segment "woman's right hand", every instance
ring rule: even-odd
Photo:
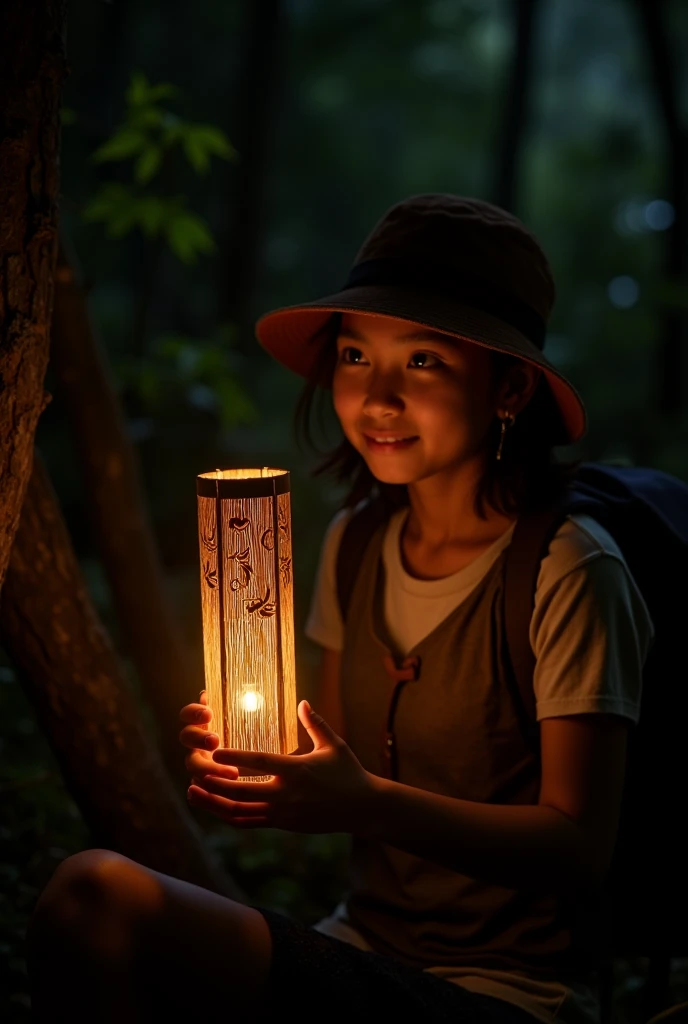
[[[238,777],[238,770],[234,767],[221,765],[212,760],[212,753],[220,744],[219,736],[210,731],[209,727],[213,713],[207,705],[207,694],[204,689],[200,694],[199,703],[191,703],[181,709],[180,720],[184,726],[179,735],[180,743],[190,751],[185,760],[185,765],[193,780],[200,780],[206,775],[212,775],[234,780]]]

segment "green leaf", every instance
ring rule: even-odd
[[[207,124],[185,124],[182,130],[182,137],[184,148],[187,158],[197,173],[201,174],[206,172],[209,166],[211,156],[215,155],[228,160],[236,160],[236,152],[223,132],[215,126]]]
[[[160,127],[165,119],[165,112],[154,106],[145,105],[129,111],[127,120],[127,124],[134,129],[142,132],[147,139],[150,137],[151,131],[159,131]]]
[[[147,237],[153,238],[158,236],[168,218],[175,215],[177,208],[177,201],[155,196],[140,196],[137,200],[136,220]]]
[[[85,207],[81,215],[86,222],[103,222],[109,236],[119,238],[127,234],[136,225],[138,200],[124,184],[111,182],[102,185],[93,198]]]
[[[215,248],[215,244],[207,224],[203,219],[188,211],[179,210],[169,218],[165,226],[165,232],[168,243],[173,252],[183,263],[190,264],[195,263],[199,254],[212,252]]]
[[[134,177],[137,183],[144,185],[151,181],[159,171],[162,161],[163,152],[159,146],[149,145],[140,155],[134,167]]]
[[[210,158],[205,148],[197,141],[193,135],[185,132],[182,137],[183,145],[186,156],[189,162],[198,174],[202,174],[206,172],[210,163]]]
[[[133,72],[131,76],[130,83],[126,93],[126,100],[128,105],[134,106],[145,102],[148,94],[149,85],[146,76],[140,72]]]
[[[154,86],[149,83],[147,78],[142,72],[134,72],[131,77],[130,84],[127,91],[126,98],[128,105],[133,107],[140,106],[150,106],[164,99],[172,98],[178,95],[179,90],[172,83],[160,83]]]
[[[115,132],[115,134],[95,151],[92,156],[92,160],[97,163],[127,159],[139,153],[147,144],[146,135],[140,130],[127,126],[123,126]]]
[[[209,124],[195,124],[192,126],[194,136],[205,148],[210,153],[225,159],[231,160],[236,159],[237,155],[236,151],[229,141],[224,132],[216,126]]]

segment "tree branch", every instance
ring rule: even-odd
[[[51,746],[67,785],[97,845],[108,847],[154,869],[236,898],[242,898],[237,886],[219,870],[205,846],[201,834],[166,773],[153,742],[144,727],[134,696],[119,666],[108,637],[93,608],[47,473],[36,453],[0,605],[0,637],[35,709],[36,717]],[[183,763],[184,750],[178,743],[178,760]]]

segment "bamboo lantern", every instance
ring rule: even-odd
[[[206,690],[215,728],[224,747],[275,753],[290,753],[298,747],[296,701],[290,494],[289,472],[268,467],[255,469],[218,470],[198,475],[197,486],[203,632]]]

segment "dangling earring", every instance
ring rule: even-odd
[[[497,462],[502,460],[504,443],[507,432],[513,425],[515,421],[515,415],[507,410],[500,417],[501,425],[499,441],[495,457]]]

